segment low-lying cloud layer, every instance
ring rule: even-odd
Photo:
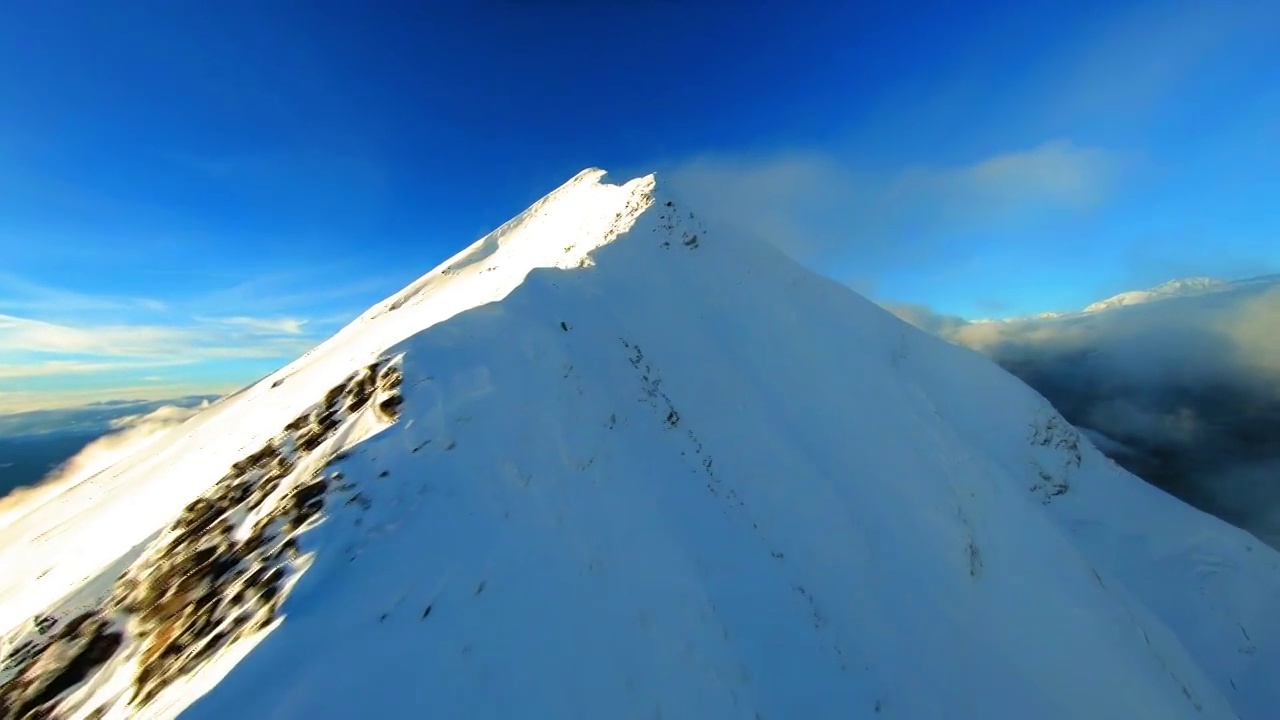
[[[1082,315],[997,322],[970,322],[951,316],[941,316],[919,306],[890,306],[892,311],[917,326],[988,355],[1044,395],[1072,422],[1102,435],[1100,447],[1138,475],[1197,506],[1247,529],[1272,545],[1280,547],[1280,276],[1232,284],[1224,291],[1178,297]]]
[[[145,414],[125,416],[112,421],[111,425],[115,431],[91,443],[55,471],[41,484],[54,484],[64,482],[72,484],[90,477],[120,460],[151,445],[170,431],[208,407],[210,402],[206,401],[194,407],[164,406]]]
[[[113,431],[90,443],[74,456],[63,463],[36,485],[15,490],[0,500],[0,527],[4,527],[26,512],[72,487],[87,480],[115,463],[146,449],[210,405],[207,399],[194,406],[165,405],[148,412],[123,416],[112,419],[109,423]]]

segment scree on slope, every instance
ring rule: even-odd
[[[613,718],[1274,718],[1280,703],[1280,556],[1251,537],[1154,489],[1112,464],[1034,392],[982,357],[921,333],[842,286],[804,270],[763,241],[708,224],[649,176],[614,185],[589,169],[279,372],[205,410],[158,444],[70,487],[54,487],[0,516],[0,718],[608,717]]]

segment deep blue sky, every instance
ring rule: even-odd
[[[0,411],[33,404],[230,388],[266,373],[588,165],[624,174],[658,169],[699,205],[767,233],[812,266],[884,301],[917,302],[971,317],[1076,307],[1108,294],[1186,274],[1247,275],[1280,269],[1280,82],[1280,7],[1273,3],[993,2],[989,3],[671,2],[165,2],[89,3],[49,0],[0,8],[0,300]]]

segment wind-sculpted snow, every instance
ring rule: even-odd
[[[1234,718],[1270,720],[1280,702],[1280,557],[1248,536],[1151,488],[1108,461],[1042,398],[980,356],[920,333],[841,286],[812,275],[768,246],[719,234],[647,177],[614,186],[588,171],[281,371],[192,420],[190,432],[156,460],[202,459],[218,468],[139,462],[112,474],[112,487],[149,499],[190,481],[180,519],[152,520],[124,505],[81,517],[50,509],[46,527],[24,523],[35,553],[66,546],[61,534],[107,527],[117,563],[83,563],[84,581],[47,609],[48,578],[0,596],[0,619],[44,607],[12,633],[3,697],[8,716],[191,718],[505,717],[716,718]]]

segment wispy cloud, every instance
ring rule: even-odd
[[[1108,198],[1119,164],[1115,155],[1099,148],[1079,147],[1067,140],[1058,139],[1032,148],[995,155],[961,167],[933,167],[909,170],[891,185],[889,196],[905,203],[926,202],[947,207],[953,218],[978,223],[1021,211],[1055,207],[1077,209],[1098,205]]]
[[[676,164],[665,172],[667,184],[693,206],[725,223],[736,222],[740,230],[749,227],[757,235],[768,238],[794,255],[811,256],[855,239],[846,231],[851,221],[870,212],[868,197],[874,190],[870,180],[859,176],[851,166],[841,163],[829,155],[796,151],[761,156],[733,155],[702,156]],[[819,224],[828,225],[821,232],[813,232]]]
[[[279,315],[292,316],[300,312],[315,312],[339,304],[370,302],[397,289],[408,280],[401,272],[350,278],[350,267],[338,262],[313,262],[302,268],[286,271],[250,272],[242,267],[233,273],[210,271],[190,274],[200,280],[195,288],[171,291],[164,297],[127,296],[88,293],[36,282],[0,270],[0,312],[48,320],[85,316],[131,318],[169,313],[177,315],[233,316],[254,315],[267,311]],[[205,288],[210,281],[226,281],[221,287]]]
[[[124,383],[107,387],[80,389],[65,389],[34,391],[0,389],[0,415],[38,410],[72,408],[93,403],[125,399],[134,400],[166,400],[197,395],[224,395],[239,389],[240,384],[223,382],[219,383],[148,383],[132,384]]]
[[[159,313],[168,310],[167,304],[155,298],[88,294],[36,283],[8,273],[0,272],[0,312],[18,313],[23,312],[55,313],[68,315],[86,313],[135,313],[141,311]]]
[[[174,348],[185,346],[193,340],[191,331],[173,327],[139,325],[126,326],[79,327],[8,315],[0,315],[0,346],[10,351],[126,357],[152,356],[170,354]]]
[[[7,276],[0,279],[0,359],[0,412],[120,398],[163,399],[166,392],[220,392],[228,377],[261,372],[264,363],[282,365],[306,351],[355,316],[357,311],[335,312],[334,300],[360,308],[380,296],[375,281],[340,287],[308,289],[306,281],[279,276],[258,281],[246,280],[230,289],[156,301],[72,292]],[[224,378],[204,385],[196,378]]]
[[[872,263],[913,257],[949,234],[989,230],[1037,216],[1084,212],[1107,201],[1123,162],[1116,154],[1099,147],[1082,147],[1062,138],[1035,146],[977,158],[968,164],[903,167],[888,171],[864,171],[855,160],[833,152],[787,152],[761,156],[703,156],[668,167],[667,179],[677,193],[722,221],[769,238],[796,257],[824,261],[836,258]]]
[[[44,377],[60,377],[170,367],[186,364],[192,361],[184,359],[167,360],[96,362],[65,360],[57,360],[41,361],[19,364],[0,365],[0,380],[25,379]],[[160,376],[149,376],[156,379]]]
[[[134,405],[121,407],[148,411],[117,417],[108,421],[109,433],[94,440],[34,485],[17,488],[0,499],[0,528],[17,520],[25,512],[131,454],[144,450],[172,430],[210,406],[207,400],[196,404],[187,403],[159,406],[149,405],[141,407]],[[46,417],[35,423],[37,427],[56,418],[48,417],[57,413],[36,413]],[[74,422],[79,413],[72,411],[59,420]]]
[[[105,358],[125,358],[198,359],[212,357],[274,357],[297,350],[306,339],[301,330],[305,320],[239,317],[180,326],[125,325],[121,326],[76,326],[52,323],[0,314],[0,346],[9,352],[93,356]]]
[[[283,335],[292,336],[304,334],[303,326],[309,321],[292,318],[258,318],[238,316],[237,317],[215,318],[208,321],[214,323],[237,328],[242,328],[250,333],[262,335]]]

